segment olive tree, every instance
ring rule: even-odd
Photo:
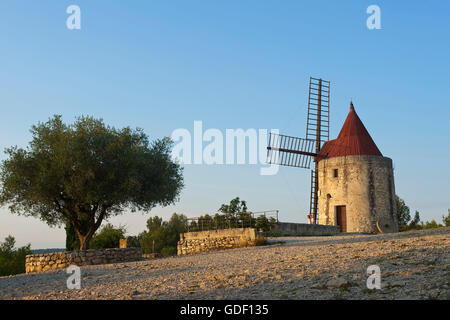
[[[169,138],[158,139],[150,143],[148,136],[140,129],[132,129],[128,127],[120,129],[105,125],[103,120],[90,117],[80,117],[72,124],[64,124],[60,116],[56,115],[44,123],[40,122],[31,129],[32,139],[27,148],[23,149],[16,146],[6,149],[7,156],[0,166],[0,205],[8,205],[11,212],[16,214],[37,217],[51,226],[65,225],[69,221],[73,226],[80,241],[80,250],[88,249],[90,240],[103,221],[113,216],[121,214],[127,209],[147,212],[157,205],[166,206],[178,200],[183,184],[182,169],[179,164],[172,161],[170,154],[172,142]]]

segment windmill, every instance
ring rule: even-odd
[[[311,183],[310,206],[309,218],[311,223],[317,223],[318,203],[318,167],[317,163],[319,154],[324,142],[329,141],[330,95],[330,82],[322,79],[310,77],[308,103],[306,134],[306,138],[301,138],[271,133],[270,132],[267,150],[267,163],[272,164],[310,169],[312,161],[315,167],[311,170]]]

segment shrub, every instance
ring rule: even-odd
[[[442,227],[442,225],[437,223],[435,220],[431,220],[433,221],[426,221],[424,225],[423,226],[424,229],[430,229],[435,228]]]
[[[161,249],[161,256],[165,257],[166,256],[172,256],[177,254],[177,248],[173,247],[163,247],[165,248]]]
[[[397,213],[397,217],[398,221],[399,231],[417,230],[424,229],[429,229],[443,227],[443,225],[436,222],[435,220],[422,222],[420,219],[420,214],[416,209],[413,219],[411,219],[409,207],[405,204],[404,200],[403,200],[396,195]],[[443,216],[443,222],[445,226],[450,226],[450,210],[449,208],[447,217]]]
[[[448,209],[448,215],[446,216],[441,217],[443,218],[443,222],[446,227],[449,227],[450,225],[450,209]]]
[[[148,229],[139,235],[140,241],[140,247],[143,249],[143,253],[158,253],[162,256],[177,255],[177,244],[180,238],[180,233],[185,232],[186,220],[186,216],[174,213],[169,221],[167,222],[156,216],[147,220],[147,225]]]
[[[129,236],[125,239],[127,239],[127,246],[130,247],[140,248],[140,239],[141,239],[140,235],[136,236]]]
[[[93,236],[90,242],[90,248],[95,249],[118,248],[119,246],[120,239],[126,238],[125,237],[126,230],[124,226],[120,226],[116,228],[110,223],[104,225],[100,231]]]
[[[14,249],[15,243],[15,239],[11,236],[6,237],[4,242],[0,244],[0,276],[4,276],[17,274],[25,272],[25,265],[26,255],[31,254],[30,244],[27,245],[20,248]]]
[[[263,232],[267,232],[271,230],[272,229],[272,225],[269,220],[265,216],[261,215],[256,218],[256,225],[255,225],[257,229],[263,231]]]

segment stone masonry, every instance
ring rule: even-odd
[[[231,229],[212,230],[206,231],[184,233],[180,234],[180,240],[178,243],[178,249],[177,251],[178,255],[185,255],[199,252],[241,247],[253,246],[256,245],[256,229],[252,228],[233,228]]]
[[[142,252],[141,248],[112,248],[110,249],[97,250],[93,249],[82,251],[60,252],[45,254],[34,254],[26,256],[26,273],[47,271],[45,270],[66,268],[70,265],[75,265],[79,266],[123,262],[142,260]]]
[[[392,160],[386,157],[365,155],[352,155],[321,160],[318,167],[319,179],[319,223],[327,225],[337,225],[336,206],[346,206],[346,232],[375,233],[380,232],[379,227],[384,232],[397,232],[395,196]]]

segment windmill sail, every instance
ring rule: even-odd
[[[287,166],[305,168],[309,169],[312,158],[318,155],[314,153],[315,147],[315,141],[313,140],[294,137],[272,133],[270,133],[269,138],[267,157],[267,162],[271,164],[275,164]]]
[[[329,141],[330,109],[330,82],[319,78],[310,77],[308,103],[306,134],[306,139],[271,133],[269,136],[267,151],[267,163],[272,164],[310,169],[312,160],[314,164],[311,174],[310,212],[309,217],[313,224],[318,222],[318,174],[317,163],[319,154],[324,142]]]
[[[329,116],[330,112],[329,108],[330,104],[330,82],[322,79],[310,77],[307,120],[306,139],[315,139],[315,153],[319,154],[322,147],[323,143],[329,140],[329,127],[330,121]],[[318,220],[318,191],[319,187],[318,182],[318,175],[317,158],[315,158],[315,165],[311,173],[310,213],[310,216],[316,224]]]
[[[311,139],[321,142],[315,146],[317,147],[316,153],[318,153],[324,142],[329,140],[329,125],[330,121],[329,117],[330,109],[330,82],[320,79],[310,77],[307,118],[306,139]]]

